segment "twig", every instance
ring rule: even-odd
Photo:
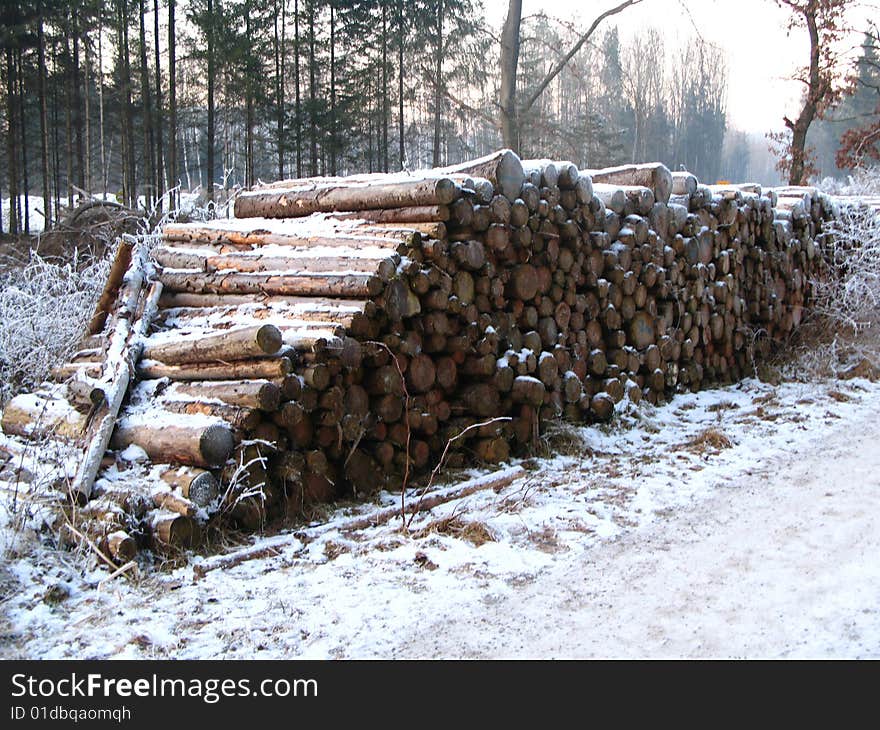
[[[219,569],[231,568],[245,562],[279,554],[280,550],[305,538],[314,538],[325,532],[336,529],[341,532],[354,532],[385,524],[401,514],[396,506],[380,510],[368,515],[354,518],[337,523],[330,523],[291,534],[277,536],[255,546],[207,559],[201,563],[193,566],[195,580],[202,578],[209,572]],[[424,509],[430,509],[439,505],[466,497],[477,492],[492,489],[498,491],[526,473],[524,468],[517,465],[494,473],[475,478],[449,489],[439,491],[421,500],[413,511],[413,515]]]
[[[125,574],[132,568],[136,568],[136,562],[132,560],[117,569],[111,574],[100,581],[98,585],[98,590],[105,584],[116,578],[117,576]]]
[[[106,563],[109,567],[115,571],[117,568],[116,564],[97,547],[88,537],[78,531],[68,520],[67,523],[67,528],[79,539],[83,542],[98,555],[98,557]]]
[[[469,431],[493,424],[497,422],[511,421],[512,417],[497,417],[481,423],[472,424],[464,429],[458,434],[448,440],[437,464],[431,474],[428,482],[420,494],[416,507],[406,525],[407,530],[416,514],[420,511],[423,499],[426,493],[431,487],[437,475],[442,467],[452,443],[464,437]]]

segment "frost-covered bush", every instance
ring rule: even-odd
[[[844,182],[831,178],[825,178],[819,186],[824,192],[834,195],[861,196],[880,197],[880,165],[876,164],[856,169]]]
[[[830,276],[815,283],[817,309],[834,322],[848,326],[856,330],[875,320],[880,306],[880,213],[869,206],[855,202],[841,204],[838,215],[824,226],[824,230],[832,234],[823,246],[828,261],[832,264]]]
[[[0,404],[20,389],[32,386],[46,379],[51,368],[70,355],[83,334],[107,277],[110,262],[104,258],[84,264],[76,258],[67,263],[54,263],[33,253],[25,266],[0,273]]]

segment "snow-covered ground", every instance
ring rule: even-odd
[[[36,545],[7,561],[0,577],[6,626],[0,626],[1,656],[46,658],[625,657],[880,657],[880,520],[880,384],[862,380],[769,385],[751,379],[733,387],[677,396],[668,406],[629,406],[610,426],[563,430],[547,440],[558,455],[524,462],[529,473],[498,493],[482,492],[437,508],[414,522],[406,535],[397,522],[347,535],[332,526],[345,517],[378,508],[374,504],[332,515],[329,527],[293,537],[277,556],[248,562],[194,580],[193,564],[173,570],[144,566],[137,575],[107,580],[107,570],[86,568],[83,560]],[[6,546],[12,540],[10,515],[4,513]],[[386,494],[381,506],[397,503],[399,495]]]

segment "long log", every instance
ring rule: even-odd
[[[460,187],[450,179],[435,177],[366,185],[356,184],[307,185],[281,190],[244,192],[236,199],[234,209],[236,218],[260,217],[277,218],[299,217],[318,212],[353,211],[431,205],[449,205],[462,193]]]
[[[262,308],[296,319],[336,322],[348,325],[353,317],[366,314],[371,316],[375,306],[371,301],[354,299],[240,294],[205,294],[164,291],[159,302],[160,306],[166,309],[183,308],[204,308],[225,307],[232,308],[245,305],[255,311]]]
[[[495,188],[495,193],[503,195],[511,202],[518,198],[525,179],[522,162],[513,150],[503,149],[496,152],[477,159],[435,170],[436,174],[451,174],[462,173],[488,179]]]
[[[132,445],[140,446],[148,455],[152,461],[209,468],[221,467],[230,456],[236,442],[231,427],[218,419],[199,416],[192,416],[153,410],[143,415],[126,417],[118,424],[111,441],[112,447],[120,450]]]
[[[616,184],[626,186],[640,186],[650,188],[653,192],[656,200],[667,204],[673,191],[673,177],[669,169],[661,163],[644,163],[646,164],[626,165],[598,170],[590,170],[586,171],[591,177],[594,183]]]
[[[52,399],[30,394],[21,394],[11,399],[4,408],[1,421],[3,433],[35,439],[47,437],[55,437],[72,441],[81,437],[86,426],[86,416],[75,409],[63,398]]]
[[[227,272],[205,273],[197,271],[164,270],[158,278],[168,290],[206,294],[243,294],[341,296],[373,298],[383,290],[384,283],[378,275],[367,273],[351,273],[341,272],[310,275],[302,272],[290,273],[233,273]]]
[[[259,326],[228,330],[212,335],[181,338],[147,345],[143,352],[143,357],[170,365],[201,363],[238,361],[267,356],[277,353],[282,344],[282,333],[276,326],[268,324]]]
[[[264,218],[229,221],[219,220],[202,223],[177,223],[167,224],[162,231],[163,240],[170,246],[181,247],[185,244],[217,246],[224,252],[245,251],[258,247],[271,245],[298,248],[331,248],[356,250],[385,249],[391,251],[414,243],[413,229],[398,227],[355,226],[349,223],[344,230],[314,234],[307,228],[292,227],[291,221]]]
[[[229,271],[252,273],[282,271],[289,275],[293,274],[304,275],[330,274],[341,271],[377,275],[384,281],[389,280],[396,272],[401,257],[395,252],[387,249],[362,250],[330,249],[309,249],[291,248],[289,253],[275,254],[264,254],[259,250],[237,253],[219,253],[217,248],[158,247],[153,256],[159,264],[169,269],[187,269],[206,272]]]
[[[172,380],[187,381],[217,380],[224,381],[239,379],[247,380],[283,378],[293,370],[289,358],[282,357],[273,359],[244,361],[215,364],[170,365],[150,360],[141,360],[136,368],[140,377],[155,379],[167,377]]]
[[[129,238],[120,238],[117,243],[117,248],[110,271],[92,317],[87,328],[87,334],[92,335],[99,333],[104,327],[109,313],[118,291],[123,282],[124,275],[129,268],[135,243]]]
[[[334,213],[334,217],[344,220],[353,219],[381,223],[416,223],[445,222],[450,219],[450,210],[448,205],[426,205],[421,206],[366,210],[344,213]]]
[[[280,403],[281,394],[279,386],[266,379],[253,380],[207,381],[178,382],[171,385],[165,392],[166,397],[183,396],[205,401],[217,400],[230,405],[267,411],[275,411]]]

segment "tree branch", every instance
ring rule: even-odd
[[[520,117],[529,111],[548,86],[576,54],[592,35],[605,18],[618,14],[631,5],[639,4],[642,0],[625,0],[625,1],[599,15],[593,22],[588,30],[580,38],[570,50],[558,63],[554,65],[518,112]]]

